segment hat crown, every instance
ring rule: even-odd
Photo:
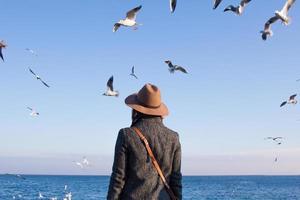
[[[147,107],[154,108],[156,108],[160,106],[161,104],[161,94],[159,88],[156,86],[148,83],[138,92],[137,96],[137,100],[143,105]]]

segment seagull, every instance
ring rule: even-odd
[[[6,173],[8,174],[4,174],[8,176],[13,176],[20,179],[25,180],[26,180],[26,178],[18,174],[10,174]]]
[[[273,34],[273,33],[271,29],[271,25],[276,22],[279,18],[277,16],[273,16],[275,17],[272,17],[265,23],[264,30],[260,32],[262,34],[262,38],[263,40],[267,40],[268,36],[272,36]]]
[[[168,64],[170,73],[174,73],[176,71],[180,71],[187,74],[187,71],[182,67],[177,65],[173,65],[171,61],[169,60],[165,61],[166,64]]]
[[[81,168],[82,170],[85,166],[86,167],[90,166],[90,163],[86,157],[83,157],[83,159],[80,163],[80,161],[72,161],[76,163],[75,164]],[[67,187],[65,185],[65,191]]]
[[[216,9],[222,1],[223,0],[214,0],[214,4],[213,9]]]
[[[274,161],[275,162],[279,161],[278,160],[277,156]]]
[[[298,95],[296,94],[293,95],[288,98],[290,99],[281,103],[280,107],[282,107],[287,104],[291,104],[296,105],[297,104],[297,100],[294,98]]]
[[[133,66],[131,70],[131,74],[130,75],[137,79],[139,78],[135,75],[135,67]]]
[[[64,187],[65,192],[67,190],[68,186],[66,184]]]
[[[252,0],[241,0],[240,4],[236,7],[232,5],[230,5],[224,9],[224,12],[231,11],[237,14],[237,15],[241,15],[243,13],[245,6]]]
[[[0,40],[0,56],[3,61],[4,61],[3,52],[2,54],[2,49],[7,47],[8,46],[4,43],[3,39],[1,42]]]
[[[168,1],[170,2],[170,10],[172,14],[174,11],[175,11],[177,3],[177,0],[172,0]]]
[[[72,199],[72,195],[71,192],[67,194],[66,194],[64,199],[67,200],[71,200]]]
[[[24,49],[33,55],[37,57],[38,56],[36,52],[33,50],[28,48]]]
[[[35,117],[41,114],[38,113],[40,112],[35,111],[33,108],[29,107],[26,108],[31,111],[30,115],[33,117]]]
[[[282,21],[285,25],[289,25],[290,23],[290,17],[288,17],[288,12],[291,7],[295,2],[297,0],[287,0],[284,6],[281,11],[276,10],[275,13],[276,17]]]
[[[300,79],[295,80],[298,82],[300,81]]]
[[[136,21],[136,17],[137,13],[142,7],[141,5],[127,12],[126,17],[125,19],[121,19],[119,22],[115,23],[113,28],[113,32],[116,32],[120,26],[130,27],[134,27],[134,29],[137,29],[137,26],[142,24],[138,24]]]
[[[44,197],[40,191],[39,193],[39,197],[37,198],[41,199],[44,198]]]
[[[118,91],[114,91],[113,84],[113,76],[111,76],[107,82],[107,91],[104,93],[102,94],[105,96],[113,96],[117,97],[119,96],[119,92]]]
[[[41,81],[45,86],[49,88],[50,86],[41,79],[40,76],[39,76],[33,72],[33,70],[29,68],[29,70],[36,78],[36,79]]]

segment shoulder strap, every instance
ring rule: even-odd
[[[150,156],[152,163],[157,171],[160,177],[163,182],[166,189],[169,194],[171,199],[173,200],[177,200],[177,199],[168,183],[166,180],[164,175],[151,149],[147,140],[140,130],[138,128],[134,127],[132,127],[133,129],[137,134],[143,142],[145,146],[149,156]]]

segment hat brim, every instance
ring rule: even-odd
[[[140,104],[137,99],[137,94],[133,94],[129,96],[125,99],[125,104],[131,108],[135,110],[144,114],[152,115],[157,116],[167,116],[169,113],[167,106],[163,103],[161,103],[161,105],[159,107],[155,108],[146,107]]]

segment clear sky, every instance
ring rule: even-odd
[[[110,174],[115,142],[119,129],[130,125],[130,109],[124,105],[124,97],[136,91],[148,82],[158,85],[161,89],[164,101],[170,109],[170,116],[165,119],[165,124],[179,133],[183,152],[183,174],[213,175],[220,174],[300,174],[300,120],[299,106],[287,106],[279,109],[280,103],[292,94],[299,92],[300,82],[295,81],[300,78],[299,66],[300,62],[300,14],[298,1],[291,10],[292,24],[286,28],[278,22],[273,26],[274,36],[265,42],[261,40],[259,32],[276,9],[281,9],[285,1],[252,1],[241,17],[221,11],[228,5],[239,1],[224,0],[217,10],[212,10],[212,1],[178,0],[177,8],[174,14],[169,13],[169,0],[138,1],[70,0],[28,0],[24,1],[10,0],[1,2],[0,36],[9,46],[3,51],[6,61],[0,63],[0,173],[79,174]],[[113,23],[124,17],[127,11],[138,5],[144,5],[136,20],[144,25],[136,31],[128,28],[120,28],[117,33],[112,32]],[[111,74],[115,77],[114,87],[121,92],[119,98],[103,97],[102,93],[106,88],[106,83]],[[186,67],[190,74],[170,74],[163,60],[170,59],[175,63]],[[87,156],[94,165],[85,171],[78,168],[71,161],[80,160],[82,156]],[[263,139],[268,136],[283,136],[285,139],[281,147]],[[28,71],[29,66],[51,86],[49,89],[40,84]],[[30,117],[26,106],[34,107],[41,113],[37,118]],[[128,75],[133,64],[140,79],[136,80]],[[39,54],[37,58],[25,51],[25,48],[31,48]],[[276,164],[273,160],[277,155],[279,159]]]

